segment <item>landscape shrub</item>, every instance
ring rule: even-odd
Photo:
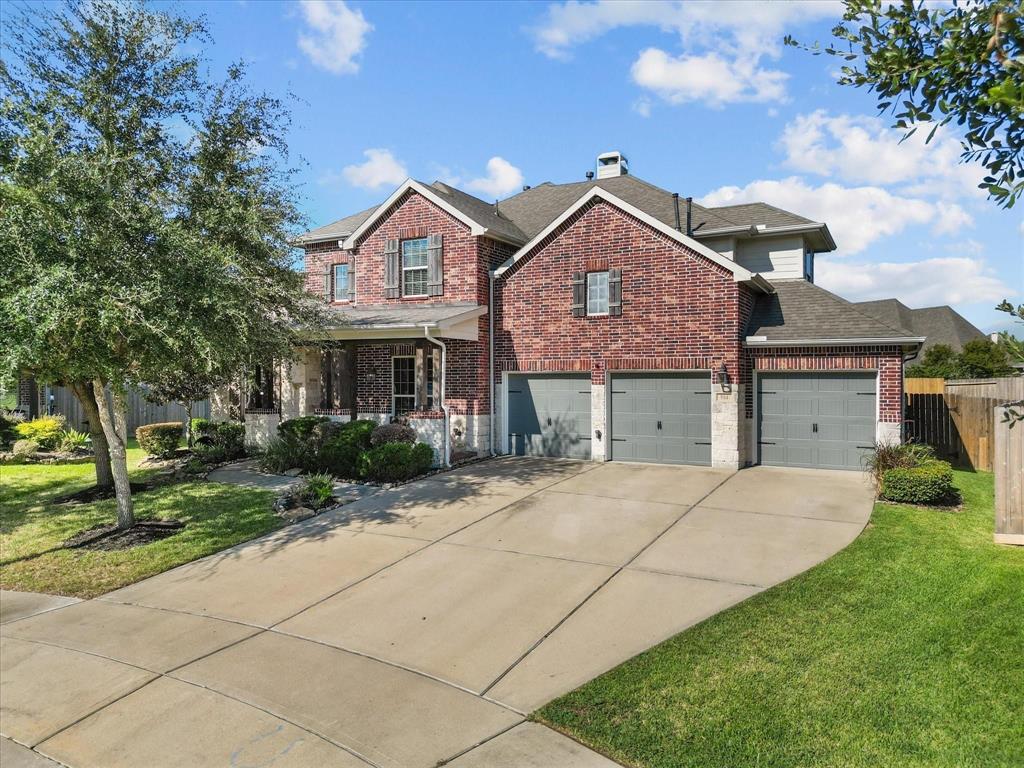
[[[14,442],[18,437],[16,429],[17,424],[24,422],[24,417],[21,413],[0,411],[0,446],[6,445]]]
[[[32,455],[39,451],[40,447],[39,442],[29,439],[19,439],[13,443],[12,451],[16,457],[24,457]]]
[[[204,457],[214,455],[208,449],[215,447],[221,449],[223,456],[217,462],[238,458],[246,454],[245,442],[245,425],[237,421],[214,421],[202,418],[195,418],[191,421],[196,453],[203,453]]]
[[[346,435],[347,439],[357,446],[362,450],[369,450],[371,447],[371,437],[374,429],[378,426],[377,422],[367,419],[361,419],[345,423],[342,427],[342,434]]]
[[[196,444],[193,449],[195,457],[205,465],[218,464],[227,461],[232,457],[228,456],[227,452],[222,446],[212,443],[206,443]]]
[[[71,429],[67,429],[61,436],[59,446],[60,450],[68,453],[83,450],[87,450],[90,446],[90,436],[86,433]]]
[[[358,479],[359,475],[360,458],[365,452],[353,441],[352,436],[340,433],[325,443],[315,455],[316,469],[320,471],[327,472],[339,478],[351,480]]]
[[[934,450],[928,445],[917,443],[899,443],[878,445],[875,450],[865,458],[865,466],[875,481],[876,487],[880,487],[884,473],[890,469],[915,467],[935,459]]]
[[[302,504],[313,509],[319,509],[325,506],[332,500],[334,480],[329,473],[314,473],[306,476],[297,491],[297,496]]]
[[[41,416],[34,419],[16,424],[14,428],[18,438],[33,440],[38,443],[41,450],[52,450],[58,447],[61,435],[65,428],[65,419],[61,414],[51,416]]]
[[[891,501],[925,505],[945,502],[955,499],[952,468],[948,462],[936,460],[929,460],[917,466],[892,468],[885,471],[882,476],[881,497]]]
[[[279,436],[291,436],[306,440],[310,438],[314,428],[319,424],[330,421],[329,417],[323,416],[310,415],[295,418],[283,421],[278,425],[277,430]]]
[[[405,424],[397,423],[391,423],[378,426],[372,430],[370,441],[373,447],[390,443],[407,443],[412,444],[416,442],[416,435],[415,431],[412,427]]]
[[[139,426],[136,431],[136,437],[141,448],[150,456],[163,458],[173,455],[181,442],[184,424],[180,422],[166,422]]]
[[[366,452],[361,459],[362,471],[368,479],[380,482],[398,482],[410,479],[426,472],[432,466],[434,457],[432,448],[424,443],[413,444],[396,442],[379,445]]]
[[[270,439],[259,458],[258,463],[263,471],[274,473],[281,473],[296,467],[302,467],[308,456],[308,449],[305,441],[291,434],[287,435],[279,435]]]
[[[307,441],[310,448],[313,453],[318,453],[330,442],[343,431],[343,423],[333,420],[329,420],[316,424],[313,428]]]

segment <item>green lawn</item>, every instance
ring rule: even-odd
[[[737,766],[1020,766],[1024,752],[1024,666],[1024,550],[993,545],[993,483],[991,473],[955,473],[964,498],[963,511],[954,513],[907,506],[877,504],[869,527],[849,548],[807,573],[763,593],[655,647],[535,713],[535,717],[629,766],[723,768]]]
[[[117,520],[114,499],[73,506],[51,505],[52,498],[91,486],[95,479],[93,464],[71,465],[26,465],[0,466],[0,588],[89,597],[93,597],[278,528],[282,521],[271,512],[272,493],[222,484],[197,481],[170,485],[135,494],[135,509],[137,518],[174,518],[187,524],[178,535],[125,551],[51,550],[78,532]],[[150,472],[136,468],[143,455],[134,442],[128,453],[132,481],[144,480]]]

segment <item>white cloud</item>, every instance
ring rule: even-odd
[[[521,170],[516,167],[500,156],[494,156],[488,161],[486,166],[487,176],[472,179],[465,184],[467,188],[484,194],[493,198],[499,198],[519,190],[523,183],[524,178]]]
[[[949,130],[938,129],[931,142],[925,143],[930,128],[924,126],[902,143],[903,131],[891,128],[880,117],[841,115],[831,115],[823,109],[798,116],[786,125],[776,147],[785,154],[784,165],[798,171],[836,178],[847,182],[880,185],[900,185],[906,194],[931,197],[959,198],[964,196],[985,197],[977,186],[983,174],[974,166],[960,163],[961,145]]]
[[[374,189],[386,185],[398,185],[409,177],[407,169],[390,151],[385,149],[376,148],[365,150],[363,154],[367,159],[364,163],[346,166],[342,172],[343,176],[351,185],[366,189]]]
[[[799,176],[779,180],[761,180],[752,182],[744,187],[728,186],[714,190],[700,200],[701,205],[716,206],[762,201],[826,224],[844,255],[858,253],[880,238],[898,233],[909,226],[933,222],[939,213],[938,205],[924,200],[897,196],[882,188],[870,186],[846,187],[833,183],[812,186]]]
[[[819,256],[816,260],[816,283],[852,301],[880,299],[898,296],[907,306],[916,307],[989,301],[995,302],[1015,293],[995,275],[983,259],[963,257],[941,257],[908,262],[852,263]]]
[[[648,48],[642,52],[632,67],[631,74],[637,84],[653,92],[669,103],[679,104],[691,101],[703,101],[712,106],[720,106],[726,103],[744,101],[782,101],[785,97],[785,82],[789,75],[777,70],[766,70],[753,66],[752,62],[743,60],[730,61],[713,52],[703,55],[683,55],[674,57],[657,48]]]
[[[936,220],[932,230],[937,234],[956,235],[966,228],[974,226],[974,218],[958,204],[940,201],[935,204],[936,214]]]
[[[346,74],[358,72],[359,65],[356,59],[366,46],[366,36],[374,28],[365,19],[361,11],[350,9],[343,0],[301,0],[301,11],[309,30],[299,33],[298,46],[310,59],[314,65],[335,74]]]
[[[632,108],[636,113],[645,118],[651,117],[651,101],[645,97],[642,97],[633,103]]]
[[[787,75],[780,70],[760,67],[761,58],[780,58],[784,33],[801,23],[827,17],[839,19],[843,7],[835,2],[758,2],[754,0],[734,0],[730,2],[642,0],[632,2],[567,0],[550,6],[543,21],[533,32],[537,49],[551,58],[568,59],[573,48],[619,28],[635,26],[654,26],[679,36],[681,49],[677,56],[655,47],[643,51],[633,65],[634,80],[673,104],[701,98],[717,105],[733,101],[783,100]]]

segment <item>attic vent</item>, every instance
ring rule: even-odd
[[[620,152],[614,151],[600,154],[597,159],[597,177],[600,179],[628,175],[628,159]]]

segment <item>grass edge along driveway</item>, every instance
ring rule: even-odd
[[[956,472],[956,483],[965,500],[960,512],[876,503],[869,526],[855,542],[826,562],[664,642],[539,710],[533,717],[630,766],[657,768],[756,766],[1019,766],[1024,744],[1019,714],[1024,710],[1024,677],[1019,666],[1024,640],[1024,550],[992,543],[993,482],[991,473]]]
[[[117,521],[114,499],[72,506],[51,505],[52,498],[93,485],[96,471],[92,463],[71,465],[9,465],[0,467],[0,588],[91,598],[261,535],[280,527],[283,522],[272,513],[273,493],[204,481],[177,483],[134,494],[136,518],[172,518],[186,522],[185,530],[168,538],[128,550],[114,551],[60,550],[41,554],[81,531]],[[132,480],[143,480],[151,471],[137,469],[144,454],[134,444],[128,455]]]

